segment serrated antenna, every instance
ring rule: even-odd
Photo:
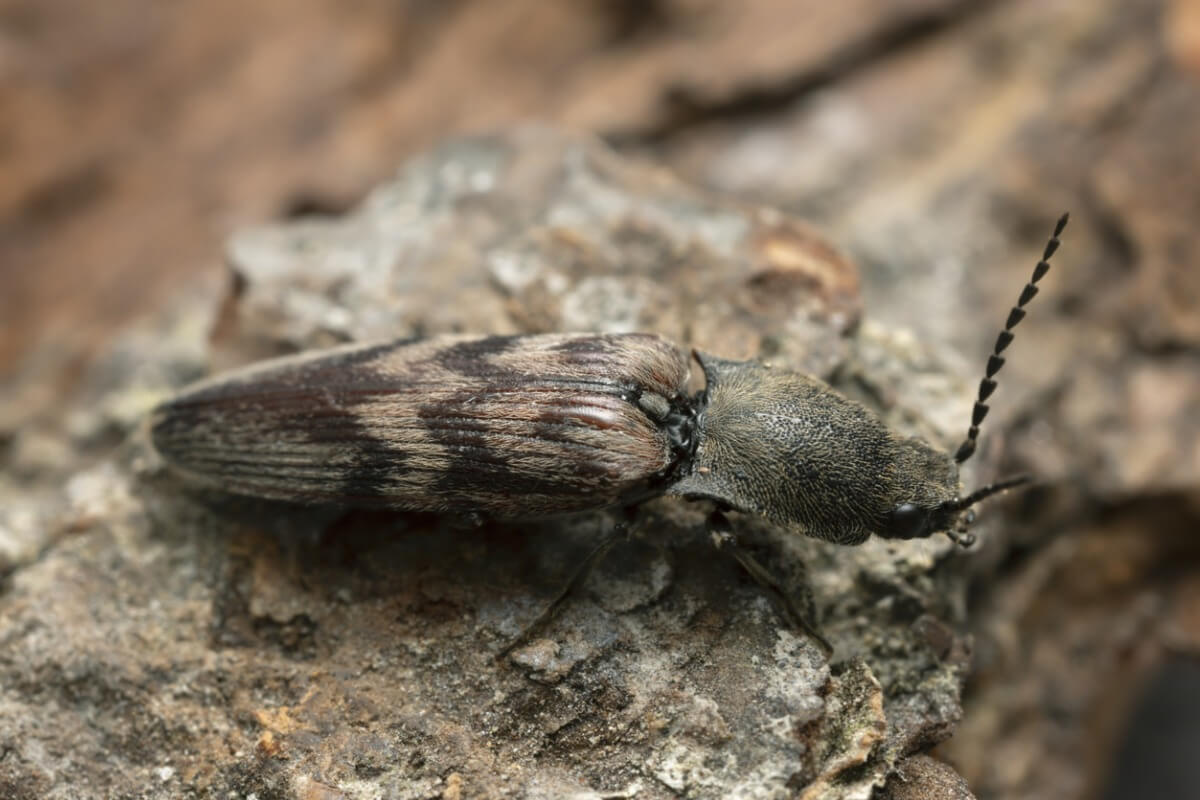
[[[980,426],[989,411],[989,406],[985,403],[997,387],[995,377],[1006,362],[1001,354],[1011,343],[1014,337],[1013,330],[1026,315],[1025,307],[1038,293],[1037,283],[1046,275],[1050,267],[1049,260],[1059,247],[1061,235],[1068,221],[1069,214],[1064,213],[1058,221],[1040,259],[1034,268],[1031,279],[1023,288],[1016,305],[1010,310],[1004,329],[1000,332],[988,361],[984,377],[980,383],[977,397],[973,407],[971,423],[966,438],[959,447],[955,455],[955,461],[961,465],[975,453]]]

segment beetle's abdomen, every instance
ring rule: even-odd
[[[348,347],[268,362],[200,384],[158,408],[150,431],[156,448],[170,465],[187,477],[235,493],[305,502],[328,502],[432,511],[479,511],[505,516],[541,515],[595,508],[616,503],[671,471],[676,457],[660,409],[684,403],[688,357],[658,336],[554,335],[486,338],[442,337],[417,342]]]

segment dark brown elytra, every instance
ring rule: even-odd
[[[149,425],[154,446],[174,471],[191,481],[231,492],[291,501],[522,518],[615,507],[628,509],[664,493],[715,504],[708,525],[715,543],[728,547],[751,574],[784,601],[790,617],[816,636],[761,567],[739,548],[724,511],[756,513],[810,536],[845,545],[860,544],[873,534],[890,539],[922,538],[942,531],[963,547],[974,541],[966,531],[979,501],[1028,479],[1016,476],[961,495],[958,467],[972,456],[1007,347],[1057,248],[1068,218],[1064,213],[999,335],[978,392],[966,438],[952,457],[922,440],[893,432],[872,412],[810,375],[683,350],[658,336],[643,334],[556,334],[496,337],[453,336],[338,348],[270,361],[202,382],[158,407]],[[696,359],[707,381],[699,393],[688,394],[689,362]],[[601,544],[588,564],[603,555]]]

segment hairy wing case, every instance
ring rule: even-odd
[[[635,398],[649,391],[673,402],[686,390],[688,357],[664,339],[644,334],[621,335],[548,335],[505,337],[440,337],[417,342],[347,347],[271,361],[201,383],[158,408],[150,426],[154,445],[172,467],[195,481],[237,493],[288,500],[385,506],[413,510],[479,511],[508,516],[560,513],[614,504],[672,466],[673,455],[665,430],[639,407]]]

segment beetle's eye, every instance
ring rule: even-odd
[[[883,536],[887,538],[910,539],[928,535],[928,527],[929,513],[925,510],[912,503],[902,503],[894,508],[888,516],[887,529]]]

